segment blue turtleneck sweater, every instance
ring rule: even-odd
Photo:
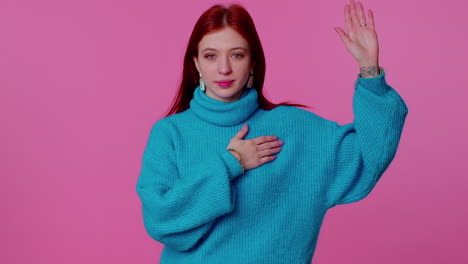
[[[292,106],[280,106],[268,111],[259,108],[256,89],[245,89],[240,99],[231,103],[219,101],[209,97],[197,87],[188,110],[159,120],[152,127],[142,159],[142,168],[136,187],[137,193],[141,199],[144,224],[149,235],[154,239],[165,245],[160,260],[161,264],[258,264],[311,263],[321,225],[327,210],[337,205],[359,201],[368,195],[394,158],[408,110],[406,105],[397,92],[386,83],[384,70],[381,75],[371,78],[357,78],[353,98],[354,122],[344,125],[325,119],[311,112]],[[248,123],[250,129],[244,139],[250,139],[267,135],[275,135],[285,142],[276,159],[253,169],[247,170],[243,176],[241,164],[226,148],[230,140],[241,128],[244,123]]]

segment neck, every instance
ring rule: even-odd
[[[220,97],[215,94],[208,89],[206,89],[205,92],[206,95],[213,99],[224,102],[229,102],[231,103],[237,101],[242,96],[244,89],[242,89],[237,93],[231,97],[230,98],[226,98]]]
[[[190,108],[197,117],[202,120],[215,125],[224,126],[231,126],[240,124],[244,122],[257,110],[259,105],[257,100],[258,94],[255,88],[244,88],[241,92],[238,100],[231,102],[220,101],[210,97],[206,94],[197,86],[194,91],[194,95],[190,103]]]

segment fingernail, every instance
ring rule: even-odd
[[[247,124],[245,123],[242,128],[246,128],[247,126]]]
[[[284,141],[279,141],[279,144],[282,145],[284,144]]]

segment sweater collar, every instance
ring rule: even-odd
[[[190,107],[196,116],[203,120],[216,125],[223,126],[230,126],[239,124],[247,120],[257,109],[259,105],[257,100],[258,96],[257,90],[254,88],[243,88],[244,90],[241,96],[237,101],[231,102],[225,102],[217,100],[208,96],[197,86],[194,91],[193,96],[190,102]]]

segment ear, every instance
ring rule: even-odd
[[[200,71],[199,62],[198,61],[198,57],[197,56],[193,56],[193,59],[196,67],[198,71],[199,73]]]
[[[252,61],[252,67],[251,65],[250,71],[253,72],[256,65],[256,61]]]

